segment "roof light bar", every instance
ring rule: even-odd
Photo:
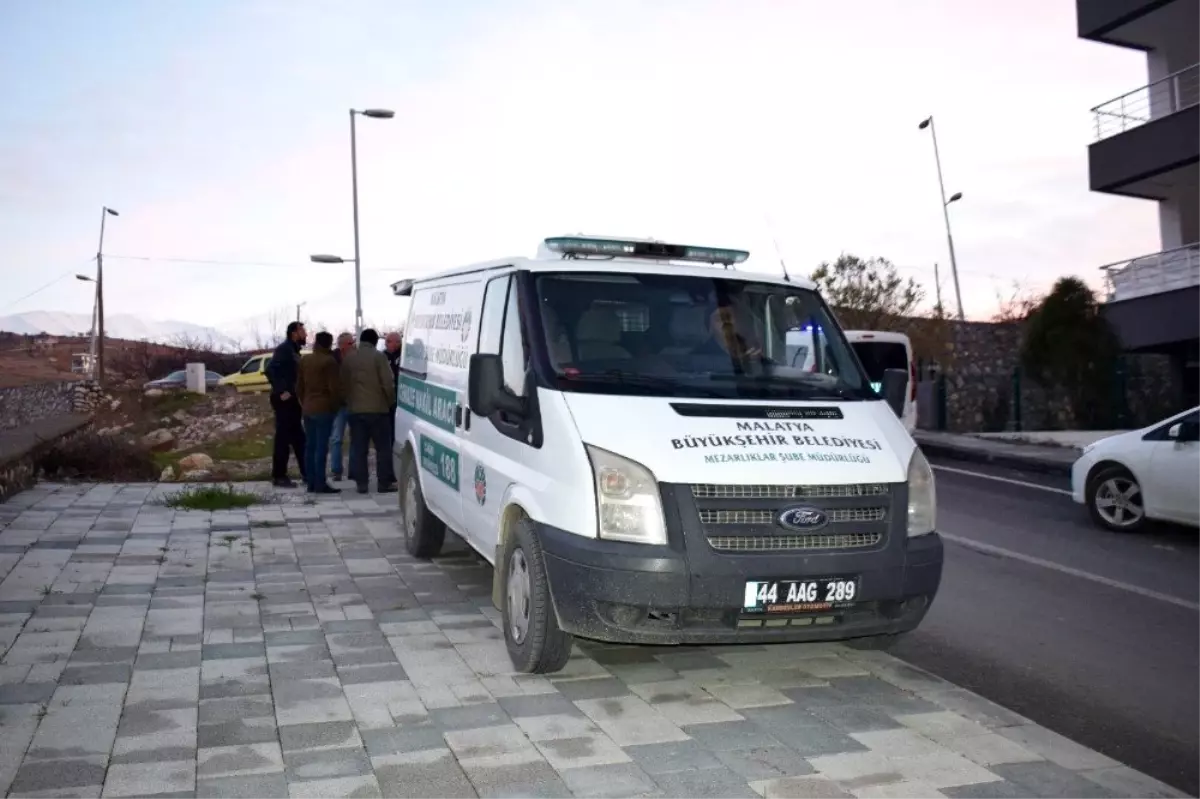
[[[549,250],[560,254],[565,258],[580,258],[589,256],[639,258],[660,260],[698,262],[728,266],[744,262],[749,256],[748,251],[728,249],[670,244],[662,242],[606,239],[579,237],[555,237],[545,239],[544,244]]]

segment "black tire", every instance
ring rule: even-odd
[[[402,457],[400,483],[397,493],[401,516],[401,527],[404,534],[407,552],[414,557],[425,559],[436,557],[440,552],[444,544],[446,529],[444,523],[431,512],[424,501],[420,478],[411,449],[406,449]],[[413,507],[409,507],[406,499],[411,501]]]
[[[505,588],[502,615],[505,641],[514,668],[521,673],[542,674],[560,671],[568,663],[574,639],[559,628],[552,600],[541,546],[532,523],[523,517],[514,526],[507,537],[501,563]],[[524,602],[528,607],[528,616],[523,636],[515,629],[512,616],[515,602],[510,585],[510,572],[519,556],[528,580],[528,591]]]
[[[1090,517],[1097,526],[1113,532],[1124,533],[1134,533],[1142,530],[1147,522],[1140,485],[1137,480],[1130,471],[1120,465],[1111,465],[1098,470],[1088,481],[1086,492],[1087,505]],[[1132,486],[1137,489],[1130,499],[1129,505],[1137,509],[1137,517],[1131,517],[1125,512],[1125,518],[1130,520],[1119,524],[1116,520],[1119,514],[1114,511],[1104,512],[1099,504],[1111,494],[1111,488],[1114,484],[1118,486]]]
[[[889,651],[895,647],[903,638],[903,633],[892,633],[853,639],[847,643],[852,647],[859,650],[878,651]]]

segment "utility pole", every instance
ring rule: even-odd
[[[97,319],[96,342],[96,379],[102,385],[105,378],[104,349],[104,304],[103,281],[103,245],[106,219],[108,215],[119,216],[118,211],[104,206],[102,210],[100,236],[97,254],[96,297],[96,315]]]

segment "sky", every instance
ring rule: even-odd
[[[965,310],[971,318],[987,318],[1013,291],[1035,292],[1072,273],[1100,287],[1100,265],[1159,250],[1156,207],[1150,202],[1089,192],[1086,151],[1094,133],[1089,108],[1147,82],[1144,55],[1076,38],[1075,0],[640,0],[328,0],[11,0],[0,5],[0,243],[0,316],[39,309],[91,313],[92,292],[72,275],[93,274],[102,206],[113,207],[104,240],[105,311],[215,326],[235,335],[293,315],[329,328],[353,327],[354,266],[309,264],[311,252],[353,256],[348,109],[391,108],[395,119],[357,121],[363,308],[367,322],[384,328],[402,320],[404,308],[387,286],[400,278],[491,258],[534,254],[540,239],[566,233],[624,235],[751,250],[748,270],[804,273],[844,252],[888,258],[935,297],[934,263],[940,264],[944,300],[951,309],[953,292],[932,141],[917,123],[934,114],[947,193],[964,192],[950,210]]]

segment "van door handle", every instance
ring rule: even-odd
[[[462,404],[456,404],[454,413],[455,427],[464,427],[464,410]]]

